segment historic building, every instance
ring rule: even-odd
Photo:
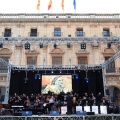
[[[87,69],[88,66],[93,67],[104,63],[103,73],[104,83],[104,87],[109,88],[110,93],[110,97],[115,97],[118,104],[119,99],[120,85],[120,58],[118,53],[120,49],[119,41],[120,42],[120,14],[0,14],[0,55],[1,59],[0,70],[0,79],[1,95],[7,94],[9,87],[9,82],[10,74],[8,69],[10,65],[13,65],[20,68],[36,68],[39,66],[43,68],[54,67],[58,68],[65,67],[76,67],[79,69]],[[111,60],[109,64],[105,63],[111,56]],[[112,57],[117,54],[118,58]]]

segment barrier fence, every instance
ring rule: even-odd
[[[74,115],[58,116],[43,116],[45,115],[39,116],[0,116],[0,120],[120,120],[120,114],[109,114],[105,115],[91,115],[87,116],[89,115],[84,116]]]

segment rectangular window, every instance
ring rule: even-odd
[[[114,72],[115,72],[115,62],[113,61],[109,63],[106,67],[106,71],[107,73]],[[105,57],[105,61],[109,59],[111,57]]]
[[[62,67],[62,57],[53,57],[52,60],[52,65],[53,67],[57,66]]]
[[[27,65],[36,65],[37,63],[37,57],[27,57]]]
[[[109,29],[103,29],[103,36],[105,37],[109,37],[110,36],[110,32]]]
[[[31,29],[30,36],[33,37],[31,36],[36,37],[37,37],[37,29]]]
[[[6,28],[4,33],[4,37],[11,37],[11,29]]]
[[[83,30],[84,29],[77,29],[76,34],[76,36],[83,36],[84,35]]]
[[[61,36],[61,29],[54,29],[54,36]]]
[[[78,57],[78,64],[88,64],[87,61],[87,57]]]

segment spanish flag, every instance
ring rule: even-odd
[[[61,6],[64,11],[64,0],[61,1]]]
[[[48,9],[49,11],[52,5],[52,0],[49,0],[48,7]]]
[[[40,0],[38,0],[38,5],[37,3],[36,9],[39,10],[40,8]]]

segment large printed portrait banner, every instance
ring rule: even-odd
[[[61,92],[68,93],[66,92],[71,92],[72,90],[72,75],[42,75],[42,85],[41,89],[43,90],[41,90],[43,94],[47,94],[49,90],[50,91],[56,93],[54,94],[59,94]]]

